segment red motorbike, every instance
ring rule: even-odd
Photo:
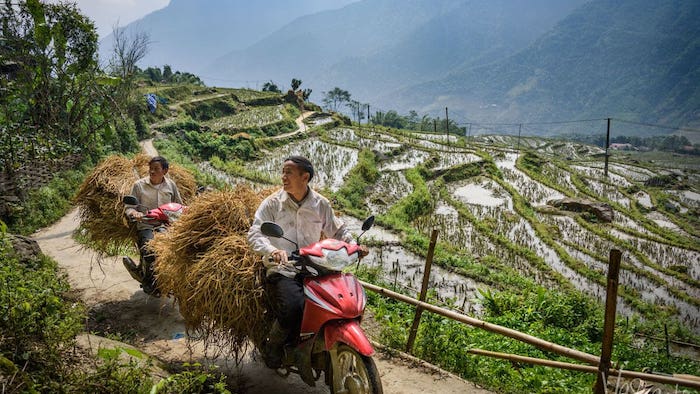
[[[168,203],[160,205],[158,208],[148,210],[145,206],[141,205],[136,197],[131,195],[125,195],[122,200],[125,205],[135,206],[137,210],[145,214],[139,220],[154,227],[153,232],[164,232],[168,226],[180,217],[187,207],[177,203]],[[140,249],[140,256],[138,265],[128,256],[124,256],[122,260],[124,265],[131,277],[139,282],[142,288],[148,295],[159,296],[160,294],[152,279],[154,276],[152,261],[150,261],[144,250]],[[149,259],[153,260],[153,257]]]
[[[331,393],[366,393],[379,394],[383,392],[380,377],[373,358],[374,350],[360,325],[366,302],[366,296],[362,285],[352,274],[340,272],[344,268],[359,261],[360,246],[333,239],[326,239],[299,249],[297,244],[285,237],[281,226],[271,222],[261,224],[261,232],[267,236],[285,239],[295,244],[298,250],[292,253],[289,260],[302,272],[305,301],[299,337],[295,343],[285,345],[282,367],[276,370],[284,377],[296,372],[309,385],[313,387],[323,371],[326,383],[331,389]],[[370,216],[362,225],[362,234],[374,225],[374,217]]]

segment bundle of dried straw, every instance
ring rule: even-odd
[[[75,204],[80,208],[81,227],[89,245],[99,253],[106,254],[125,246],[132,245],[136,239],[135,232],[125,219],[122,197],[130,192],[134,182],[140,178],[148,175],[148,163],[150,156],[140,154],[131,159],[118,155],[109,156],[96,166],[92,173],[88,175],[80,187],[74,199]],[[186,204],[194,195],[196,190],[196,183],[193,176],[185,169],[175,164],[171,164],[168,176],[175,181]]]
[[[261,259],[248,246],[246,236],[258,205],[271,190],[261,191],[258,195],[246,184],[240,184],[232,190],[206,192],[198,196],[185,213],[166,233],[158,234],[151,244],[157,255],[156,274],[159,288],[163,294],[171,294],[175,298],[188,329],[196,332],[207,344],[228,345],[235,353],[244,347],[246,339],[259,340],[267,325],[263,295]]]

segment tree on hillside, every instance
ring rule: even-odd
[[[308,101],[310,96],[312,92],[312,89],[307,89],[309,88],[302,90],[302,96],[304,101]]]
[[[350,100],[346,105],[351,111],[351,116],[355,118],[358,123],[362,122],[360,121],[364,119],[365,119],[365,113],[361,110],[367,106],[367,104],[363,104],[356,100]]]
[[[351,100],[351,96],[349,92],[338,87],[336,87],[332,90],[324,93],[324,97],[322,102],[333,111],[337,112],[338,108],[341,104],[349,102]]]
[[[119,139],[109,127],[114,107],[113,88],[109,85],[110,79],[104,77],[99,69],[97,59],[97,35],[93,23],[78,11],[74,4],[46,4],[36,0],[14,2],[0,8],[0,47],[0,65],[13,64],[18,66],[13,72],[0,74],[0,157],[2,168],[10,174],[22,164],[50,158],[59,158],[73,153],[88,154],[94,153],[106,144],[117,145]]]
[[[149,67],[144,70],[144,72],[145,76],[150,80],[154,82],[160,82],[163,80],[162,73],[161,69],[158,67]]]
[[[391,110],[385,113],[383,112],[377,112],[371,121],[376,124],[394,128],[403,129],[407,128],[407,123],[406,119],[393,110]]]
[[[263,84],[262,91],[267,91],[272,92],[281,93],[281,91],[277,85],[272,81],[270,81]]]
[[[294,78],[293,78],[291,82],[291,88],[293,91],[297,91],[301,85],[302,83],[302,81],[298,79]]]
[[[163,66],[163,73],[162,71],[163,81],[166,82],[171,82],[173,75],[172,69],[171,66],[166,64],[166,65]]]
[[[127,30],[123,28],[113,27],[114,46],[112,57],[110,61],[110,71],[121,79],[122,83],[127,86],[131,85],[138,71],[137,63],[145,57],[148,52],[151,41],[148,33],[141,31]],[[165,71],[162,78],[166,78]]]
[[[119,105],[120,114],[134,121],[139,138],[146,138],[147,132],[142,116],[145,111],[143,98],[136,94],[136,80],[140,72],[137,63],[143,59],[148,52],[151,42],[149,33],[137,30],[129,30],[115,26],[113,30],[114,44],[112,57],[110,61],[110,72],[118,78],[117,101]],[[166,79],[166,69],[161,78]]]
[[[140,78],[144,78],[153,82],[160,83],[191,84],[201,86],[205,86],[204,82],[197,76],[191,73],[187,72],[175,71],[173,74],[171,67],[167,65],[165,65],[162,72],[159,67],[148,67],[140,73]],[[169,75],[166,79],[165,75]]]

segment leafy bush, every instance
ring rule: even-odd
[[[0,355],[5,364],[0,372],[7,371],[10,363],[14,364],[18,370],[23,370],[28,376],[24,390],[39,389],[50,386],[52,381],[61,381],[66,366],[61,351],[68,347],[77,333],[81,331],[84,318],[84,310],[80,305],[66,300],[64,295],[70,288],[64,276],[58,275],[56,263],[43,255],[35,261],[23,264],[16,257],[4,235],[0,234],[0,281],[3,285],[0,289],[0,305],[2,305],[2,317],[0,321]]]
[[[148,394],[152,392],[153,380],[150,374],[149,368],[145,368],[137,360],[130,358],[125,361],[120,357],[123,349],[102,349],[98,352],[98,356],[101,360],[99,364],[94,372],[73,371],[73,375],[70,383],[66,388],[68,392],[92,392],[122,394]]]
[[[163,379],[155,385],[151,391],[152,394],[176,394],[185,393],[230,394],[230,392],[226,387],[225,376],[220,374],[216,374],[215,368],[211,366],[208,370],[200,364],[196,363],[194,364],[184,364],[186,370]]]

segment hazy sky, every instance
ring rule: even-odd
[[[141,18],[151,12],[162,8],[169,4],[170,0],[69,0],[69,2],[75,2],[81,10],[83,14],[87,15],[95,24],[99,35],[101,39],[110,34],[114,25],[118,23],[120,26],[124,26],[132,22]],[[52,2],[58,2],[58,0],[49,0]]]

